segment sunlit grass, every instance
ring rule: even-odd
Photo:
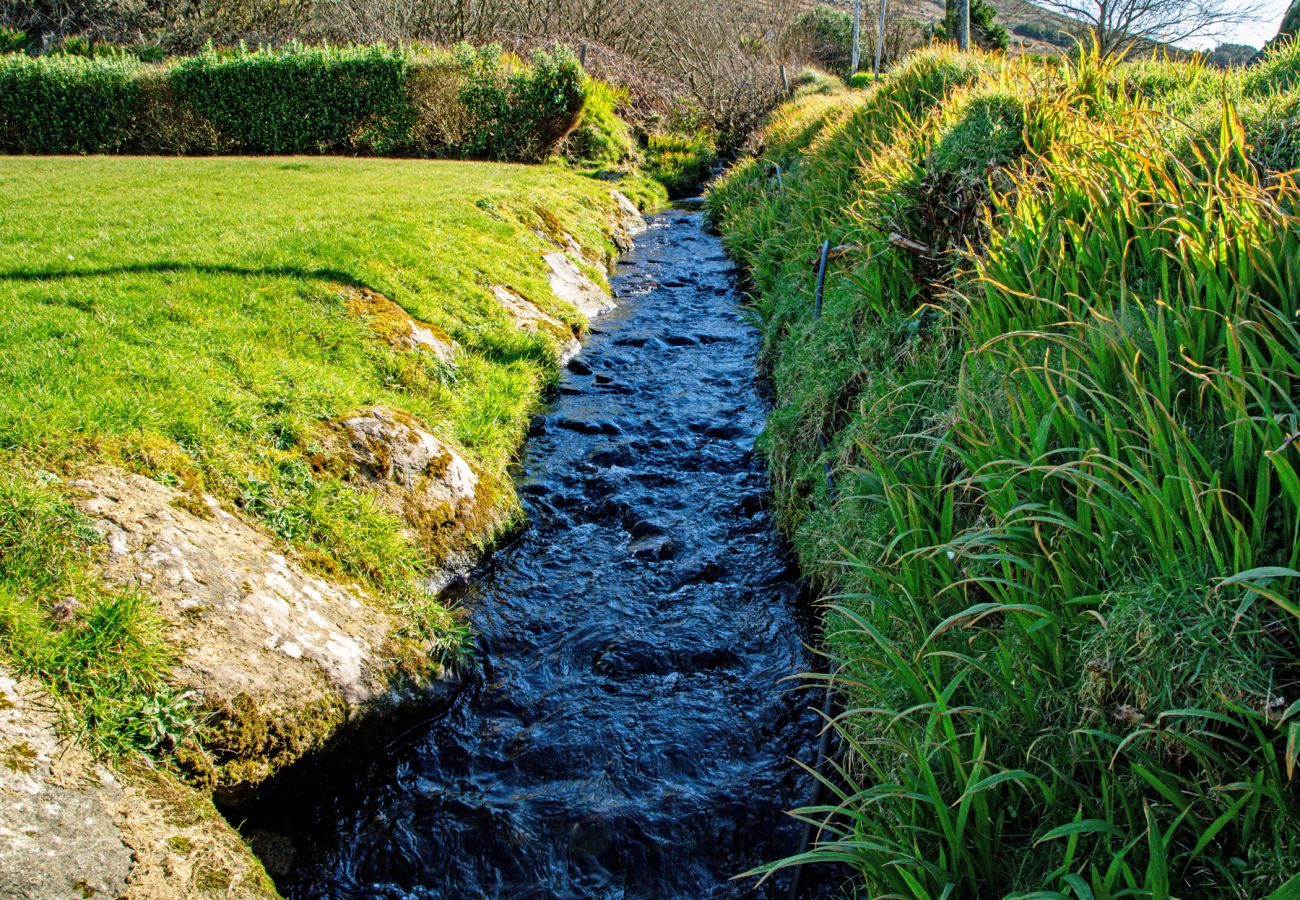
[[[106,750],[151,745],[174,703],[165,684],[171,655],[147,598],[99,586],[90,562],[95,536],[72,510],[63,483],[91,464],[111,464],[144,474],[197,497],[205,491],[269,529],[309,564],[338,578],[358,580],[396,609],[405,634],[454,658],[463,648],[465,628],[417,584],[442,559],[415,541],[406,523],[320,460],[327,423],[374,404],[416,415],[477,465],[487,498],[508,513],[516,508],[508,473],[532,411],[557,371],[550,339],[518,330],[490,294],[492,285],[506,285],[576,328],[581,316],[552,297],[542,256],[563,229],[597,254],[610,250],[603,231],[612,202],[607,185],[552,167],[326,158],[209,159],[0,157],[0,458],[9,474],[0,475],[0,638],[5,656],[23,674],[36,677],[72,711],[80,729]],[[359,286],[376,291],[453,338],[463,350],[453,366],[385,340],[384,325],[348,302]],[[58,605],[75,597],[76,613],[64,618]]]
[[[844,753],[826,774],[829,803],[801,813],[821,830],[807,860],[847,862],[869,896],[1264,896],[1300,867],[1293,774],[1298,749],[1300,480],[1295,476],[1300,388],[1300,231],[1285,118],[1291,94],[1260,101],[1259,75],[1224,77],[1178,63],[1115,68],[1093,56],[1053,69],[937,50],[917,54],[881,86],[857,97],[797,103],[778,113],[761,159],[740,163],[709,199],[730,248],[752,272],[778,401],[765,439],[780,513],[804,564],[831,597],[825,646],[837,665]],[[820,320],[813,315],[809,258],[824,239],[845,248],[832,271]],[[1023,121],[1020,141],[991,123]],[[838,485],[830,492],[822,475],[828,461]],[[784,169],[784,187],[773,184],[772,162]],[[1276,59],[1258,71],[1290,71]]]

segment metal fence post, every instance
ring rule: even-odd
[[[821,248],[816,290],[815,309],[815,317],[820,319],[824,290],[825,278],[829,252],[830,248],[830,242],[828,238],[823,243]]]

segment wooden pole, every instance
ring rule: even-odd
[[[852,42],[851,65],[850,76],[858,71],[860,59],[860,24],[861,0],[854,0],[854,6],[852,32]]]
[[[888,0],[881,0],[878,34],[875,51],[874,72],[874,80],[878,82],[880,77],[883,44],[885,33],[885,28],[888,6]]]

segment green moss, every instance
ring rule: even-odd
[[[254,785],[323,743],[347,718],[347,709],[341,698],[331,696],[291,709],[264,707],[246,693],[240,693],[232,698],[216,702],[209,701],[205,709],[207,720],[200,737],[210,763],[215,788],[237,785]]]
[[[29,774],[35,771],[38,755],[34,747],[30,743],[23,741],[11,745],[0,750],[0,765],[13,773]]]
[[[193,884],[196,889],[203,892],[210,892],[223,894],[230,888],[233,878],[233,873],[220,865],[208,865],[199,867],[195,871]]]

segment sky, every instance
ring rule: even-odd
[[[1250,23],[1239,26],[1221,37],[1188,42],[1198,47],[1214,46],[1220,43],[1242,43],[1260,48],[1277,34],[1281,21],[1292,0],[1262,0],[1260,14]],[[1253,5],[1252,0],[1239,0],[1239,6],[1243,7]]]

